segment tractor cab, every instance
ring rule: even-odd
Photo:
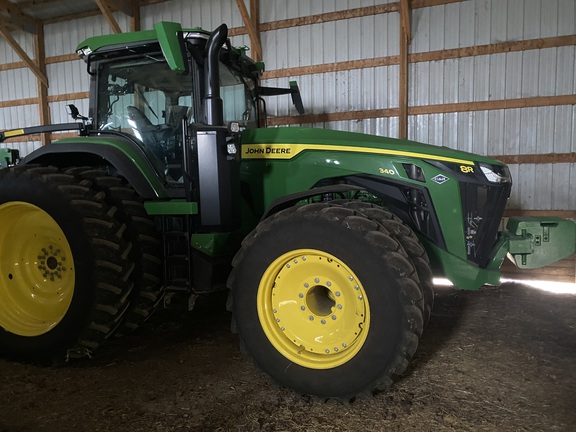
[[[92,128],[105,134],[123,135],[140,146],[155,163],[156,168],[170,186],[178,188],[184,186],[184,141],[190,127],[196,124],[222,126],[234,123],[241,129],[257,127],[258,119],[256,104],[256,91],[259,72],[257,65],[247,58],[242,50],[227,45],[221,48],[218,60],[216,82],[211,82],[207,74],[211,73],[206,66],[206,44],[210,35],[200,30],[178,32],[178,50],[172,52],[172,56],[181,57],[180,65],[171,64],[160,39],[146,41],[146,32],[142,32],[140,41],[128,44],[122,49],[117,46],[99,46],[102,37],[89,39],[80,50],[87,62],[92,79],[89,116],[92,120]],[[207,93],[211,94],[219,90],[223,115],[207,119],[204,101]]]

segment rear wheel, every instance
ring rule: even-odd
[[[134,266],[129,259],[130,244],[121,238],[125,226],[114,219],[115,208],[107,206],[100,195],[72,176],[61,173],[56,168],[21,166],[0,171],[0,305],[0,352],[11,357],[34,360],[63,359],[88,355],[108,338],[118,326],[128,305],[127,299],[132,289],[132,273]]]
[[[161,240],[153,219],[147,214],[142,199],[126,181],[119,177],[110,175],[102,170],[89,167],[69,168],[66,172],[75,176],[82,180],[87,180],[91,182],[92,188],[105,193],[105,201],[118,209],[114,217],[127,226],[123,236],[133,245],[130,256],[135,265],[134,278],[134,286],[130,298],[130,304],[123,319],[122,325],[115,331],[115,336],[120,336],[135,329],[151,316],[158,306],[164,296],[163,270]]]
[[[395,377],[403,372],[416,349],[423,325],[421,311],[413,304],[421,295],[416,283],[405,275],[413,271],[400,246],[382,227],[354,210],[321,204],[313,204],[282,211],[261,223],[245,240],[233,263],[234,269],[230,278],[233,300],[233,312],[243,344],[259,366],[280,383],[303,393],[325,398],[352,399],[356,396],[387,388]]]

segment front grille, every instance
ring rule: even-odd
[[[493,247],[497,239],[498,227],[502,218],[507,200],[510,194],[511,183],[492,185],[460,182],[462,202],[467,253],[467,259],[484,268],[487,264]]]

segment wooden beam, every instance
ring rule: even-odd
[[[382,109],[355,111],[350,111],[334,113],[309,114],[297,116],[278,117],[268,118],[268,126],[292,125],[297,124],[305,124],[337,121],[356,120],[375,118],[393,117],[398,116],[399,111],[398,108],[389,108],[387,109]]]
[[[270,22],[260,24],[260,32],[270,31],[301,26],[310,25],[362,17],[398,11],[398,3],[390,3],[382,5],[364,7],[344,10],[301,17]],[[247,34],[247,29],[237,28],[239,29],[231,29],[230,34],[233,35]]]
[[[400,37],[399,74],[399,115],[398,138],[405,140],[408,136],[408,67],[409,63],[408,58],[409,36],[406,28],[401,22],[400,29]]]
[[[30,33],[35,33],[37,24],[36,20],[23,12],[20,5],[12,3],[8,0],[0,0],[0,25],[10,28],[26,31]]]
[[[408,115],[422,115],[480,111],[526,108],[553,106],[576,105],[576,94],[571,95],[565,95],[498,100],[494,100],[477,102],[464,102],[448,104],[413,106],[408,108]],[[382,109],[354,111],[297,116],[269,118],[268,124],[273,126],[312,123],[330,121],[357,120],[372,118],[394,117],[399,115],[399,108]]]
[[[522,164],[546,164],[569,163],[576,163],[576,153],[552,153],[550,154],[533,154],[511,155],[499,155],[489,156],[492,158],[500,161],[509,165]]]
[[[46,59],[46,63],[49,64],[61,63],[64,62],[81,60],[78,54],[76,53],[70,53],[72,54],[67,54],[55,56],[47,57]]]
[[[36,32],[34,36],[34,42],[36,63],[40,71],[46,76],[45,48],[44,27],[42,24],[38,24]],[[43,84],[39,79],[37,84],[38,90],[38,104],[40,123],[42,125],[47,125],[51,123],[48,97],[47,86]],[[42,145],[46,145],[50,142],[48,133],[43,133],[41,139]]]
[[[26,98],[24,99],[18,99],[14,100],[0,101],[0,108],[9,108],[17,106],[31,105],[39,103],[38,102],[38,98]]]
[[[240,14],[243,20],[246,29],[250,38],[251,44],[251,48],[254,54],[252,58],[256,61],[260,61],[262,58],[262,49],[261,47],[259,33],[257,29],[254,24],[253,18],[249,14],[245,4],[243,0],[236,0]]]
[[[259,30],[260,22],[260,0],[250,0],[250,16],[252,20],[252,23],[255,29],[257,37],[257,42],[261,52],[260,58],[253,60],[258,61],[263,61],[263,54],[260,35],[260,28]]]
[[[497,100],[480,101],[418,106],[409,107],[409,115],[421,115],[450,113],[479,111],[494,110],[515,109],[541,107],[549,106],[576,105],[576,94],[569,95],[547,96]]]
[[[123,33],[112,13],[112,7],[108,0],[94,0],[101,12],[104,16],[114,33]]]
[[[134,0],[133,0],[132,5],[132,9],[133,7],[132,13],[130,17],[130,30],[133,31],[140,31],[141,29],[141,21],[140,6],[138,1]]]
[[[555,48],[576,45],[576,35],[554,37],[505,42],[443,50],[409,54],[408,57],[409,63],[440,61],[444,60],[511,52],[517,52],[547,48]],[[279,78],[350,70],[393,65],[399,65],[399,56],[388,56],[366,59],[297,67],[265,71],[263,75],[263,79]]]
[[[505,217],[520,216],[556,216],[564,218],[572,219],[576,219],[576,210],[536,210],[514,209],[507,209],[504,214]]]
[[[411,42],[411,38],[410,15],[410,9],[409,0],[400,0],[400,8],[401,22],[401,26],[403,26],[408,39],[408,44],[412,43]]]
[[[415,106],[409,107],[409,115],[421,115],[468,112],[526,108],[557,106],[576,105],[576,94],[566,95],[499,100],[476,102],[465,102],[449,104]],[[339,112],[269,118],[269,125],[278,125],[301,124],[334,121],[359,120],[374,118],[396,117],[400,114],[398,106],[382,109]],[[49,103],[79,99],[85,99],[89,97],[89,92],[79,92],[48,96]],[[38,103],[37,98],[27,98],[0,102],[0,108],[34,104]]]
[[[330,63],[306,66],[302,66],[289,68],[265,71],[262,77],[263,80],[276,78],[291,77],[343,71],[386,66],[397,65],[399,64],[399,56],[387,56],[385,57],[380,57],[365,59]]]
[[[11,47],[26,64],[43,84],[48,88],[48,80],[45,74],[30,58],[8,31],[0,27],[0,36],[4,38]]]
[[[78,92],[74,93],[70,93],[66,94],[54,95],[48,97],[48,100],[51,104],[53,102],[58,102],[75,100],[80,99],[85,99],[89,98],[89,92]]]

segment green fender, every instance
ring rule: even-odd
[[[36,163],[61,167],[86,165],[93,166],[111,165],[133,186],[137,193],[145,199],[169,198],[183,195],[183,189],[168,190],[165,185],[161,168],[155,166],[152,158],[146,154],[144,150],[126,138],[118,137],[98,136],[100,137],[85,137],[67,138],[56,141],[31,153],[23,159],[22,164]]]

